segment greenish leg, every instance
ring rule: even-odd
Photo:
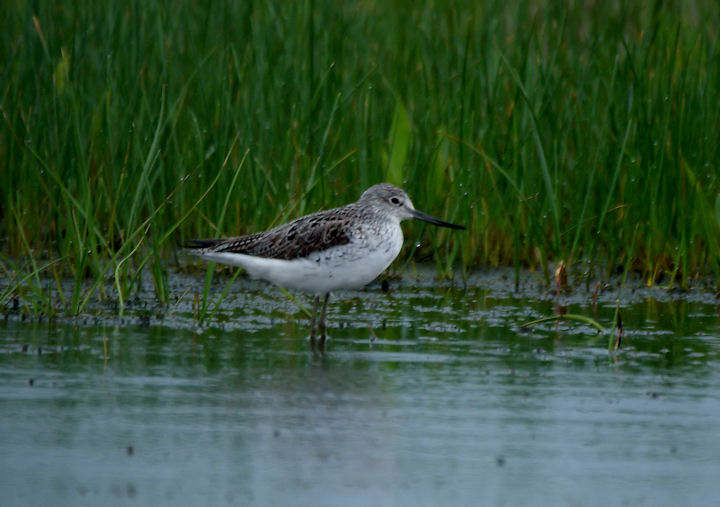
[[[310,323],[310,347],[313,352],[316,350],[316,337],[318,324],[317,320],[317,316],[319,303],[319,295],[314,296],[312,317]]]
[[[320,317],[319,326],[320,332],[319,347],[319,351],[323,354],[325,350],[326,336],[326,321],[327,309],[329,298],[329,293],[326,293],[324,299]]]

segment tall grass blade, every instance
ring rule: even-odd
[[[396,100],[390,132],[390,152],[386,174],[386,181],[397,186],[402,186],[404,179],[404,170],[410,144],[410,125],[406,109],[400,100]]]

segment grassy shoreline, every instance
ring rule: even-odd
[[[159,302],[169,303],[168,263],[177,262],[177,245],[183,238],[241,234],[270,227],[302,214],[351,202],[370,184],[385,180],[405,187],[418,208],[469,227],[468,234],[454,235],[416,225],[407,226],[404,259],[433,259],[441,276],[485,266],[531,267],[551,278],[550,265],[563,259],[575,280],[606,279],[615,272],[636,273],[650,285],[660,281],[685,288],[699,278],[720,277],[720,7],[711,2],[653,3],[536,1],[518,8],[503,2],[464,3],[248,2],[226,5],[191,2],[95,2],[90,5],[10,0],[0,6],[7,28],[0,35],[0,245],[1,305],[17,293],[28,299],[50,299],[44,280],[74,279],[74,293],[45,305],[78,314],[93,297],[130,297],[142,272],[151,273]]]

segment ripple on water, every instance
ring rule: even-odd
[[[543,324],[521,332],[519,324],[557,312],[557,303],[535,274],[526,274],[516,294],[511,271],[472,274],[465,285],[422,278],[418,289],[391,280],[389,294],[376,288],[339,294],[330,307],[328,354],[322,357],[309,353],[307,319],[280,291],[243,279],[231,287],[212,320],[201,328],[193,318],[193,296],[204,280],[187,277],[172,283],[173,294],[190,293],[170,309],[152,307],[151,284],[146,285],[147,302],[135,305],[152,316],[107,317],[24,324],[12,315],[0,325],[0,487],[9,504],[60,504],[133,502],[187,505],[232,503],[322,505],[352,499],[359,504],[381,504],[389,498],[399,504],[712,504],[720,495],[720,360],[717,304],[695,294],[680,300],[645,290],[604,289],[595,309],[589,292],[579,289],[559,302],[567,311],[591,316],[611,328],[619,297],[625,331],[622,349],[608,353],[609,336],[575,323]],[[225,289],[220,278],[212,297]]]

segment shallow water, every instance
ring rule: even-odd
[[[340,295],[330,306],[328,354],[321,358],[307,351],[307,324],[293,303],[275,289],[253,281],[237,281],[210,326],[200,329],[193,323],[191,294],[169,309],[155,308],[143,298],[129,303],[127,318],[108,318],[97,309],[73,322],[29,323],[11,314],[0,325],[0,488],[3,505],[95,505],[100,504],[247,505],[714,505],[720,495],[720,316],[714,298],[698,291],[680,295],[661,290],[604,288],[594,309],[591,294],[579,289],[559,300],[571,312],[593,316],[608,326],[619,303],[627,335],[618,354],[608,353],[608,338],[587,326],[545,324],[524,332],[519,324],[555,312],[556,299],[528,274],[518,294],[505,274],[493,271],[460,283],[433,284],[425,277],[391,282],[388,294],[378,287]],[[202,280],[179,276],[173,291],[180,296],[188,285],[201,289]]]

